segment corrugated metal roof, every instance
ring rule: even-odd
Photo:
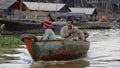
[[[64,7],[66,5],[64,4],[51,3],[45,3],[31,2],[24,2],[24,3],[28,8],[29,10],[33,10],[46,11],[58,11]]]
[[[77,16],[75,17],[81,16],[85,16],[87,14],[81,13],[56,13],[56,15],[63,17],[73,16],[73,17]]]
[[[0,0],[0,9],[7,9],[18,0]]]
[[[95,9],[96,8],[71,8],[70,7],[71,13],[83,13],[91,15],[94,13]]]

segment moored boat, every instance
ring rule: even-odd
[[[4,20],[0,20],[1,25],[2,24],[5,24],[5,29],[3,30],[10,31],[21,31],[34,30],[35,29],[37,30],[40,29],[38,30],[42,29],[42,25],[41,27],[40,22],[31,20],[26,20],[20,19],[14,20],[16,19],[10,19],[6,20],[8,19],[2,19]]]
[[[29,52],[31,56],[34,61],[45,60],[43,61],[58,60],[70,60],[77,59],[81,57],[85,56],[90,46],[90,42],[88,41],[81,41],[83,40],[79,41],[65,40],[61,39],[60,41],[60,39],[56,40],[37,40],[39,39],[35,36],[31,34],[23,34],[22,36],[21,34],[21,39],[25,44],[26,45]]]

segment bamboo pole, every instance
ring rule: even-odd
[[[20,0],[20,11],[22,11],[22,4],[23,0]],[[20,17],[21,19],[21,15],[20,13]]]
[[[55,16],[57,14],[58,6],[58,0],[56,0],[57,6],[56,4],[56,9]],[[57,21],[57,17],[55,17],[55,21]]]

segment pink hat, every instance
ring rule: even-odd
[[[45,25],[46,28],[54,28],[51,21],[49,21],[51,20],[47,18],[43,23],[42,21],[42,25]]]

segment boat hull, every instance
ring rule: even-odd
[[[71,60],[79,58],[86,55],[87,52],[89,48],[90,44],[90,42],[88,41],[76,41],[60,40],[46,40],[34,41],[30,38],[26,37],[28,38],[25,38],[23,39],[25,44],[26,44],[26,45],[31,56],[34,61],[45,60],[43,61],[58,60]]]
[[[87,23],[83,22],[83,23],[78,21],[77,23],[77,21],[72,24],[80,29],[110,29],[111,27],[111,22],[98,22],[100,23],[96,22],[91,22]],[[53,23],[55,26],[56,31],[60,31],[61,28],[66,25],[66,22],[61,22],[57,21],[59,22],[53,22]],[[56,26],[57,26],[57,27],[56,28]]]
[[[45,56],[43,55],[40,60],[47,60],[45,61],[54,60],[72,60],[82,57],[86,55],[87,51],[83,50],[85,51],[78,50],[80,51],[76,50],[78,51],[74,50],[57,50],[59,51],[55,51],[57,52],[53,54],[55,55],[49,55]],[[72,52],[72,53],[71,54],[71,52]],[[62,54],[63,53],[65,54]]]
[[[12,32],[14,35],[15,32],[20,33],[24,33],[25,32],[30,33],[35,32],[33,33],[37,32],[35,33],[39,32],[37,33],[42,32],[43,32],[43,28],[41,24],[39,22],[27,20],[8,20],[4,19],[6,20],[0,20],[1,25],[2,24],[6,24],[5,25],[4,34],[5,32],[5,31],[10,32]],[[111,28],[110,23],[104,22],[106,23],[85,23],[75,22],[73,25],[78,27],[80,29],[110,29]],[[54,30],[55,33],[59,33],[60,29],[67,24],[66,23],[65,21],[59,21],[57,22],[53,22]]]
[[[20,32],[25,31],[36,30],[37,29],[38,30],[43,29],[42,26],[43,25],[39,25],[41,24],[36,22],[37,23],[33,23],[29,20],[22,20],[18,21],[12,20],[0,20],[1,25],[2,24],[5,24],[5,29],[3,30],[10,31],[20,31],[18,32],[22,31]]]

